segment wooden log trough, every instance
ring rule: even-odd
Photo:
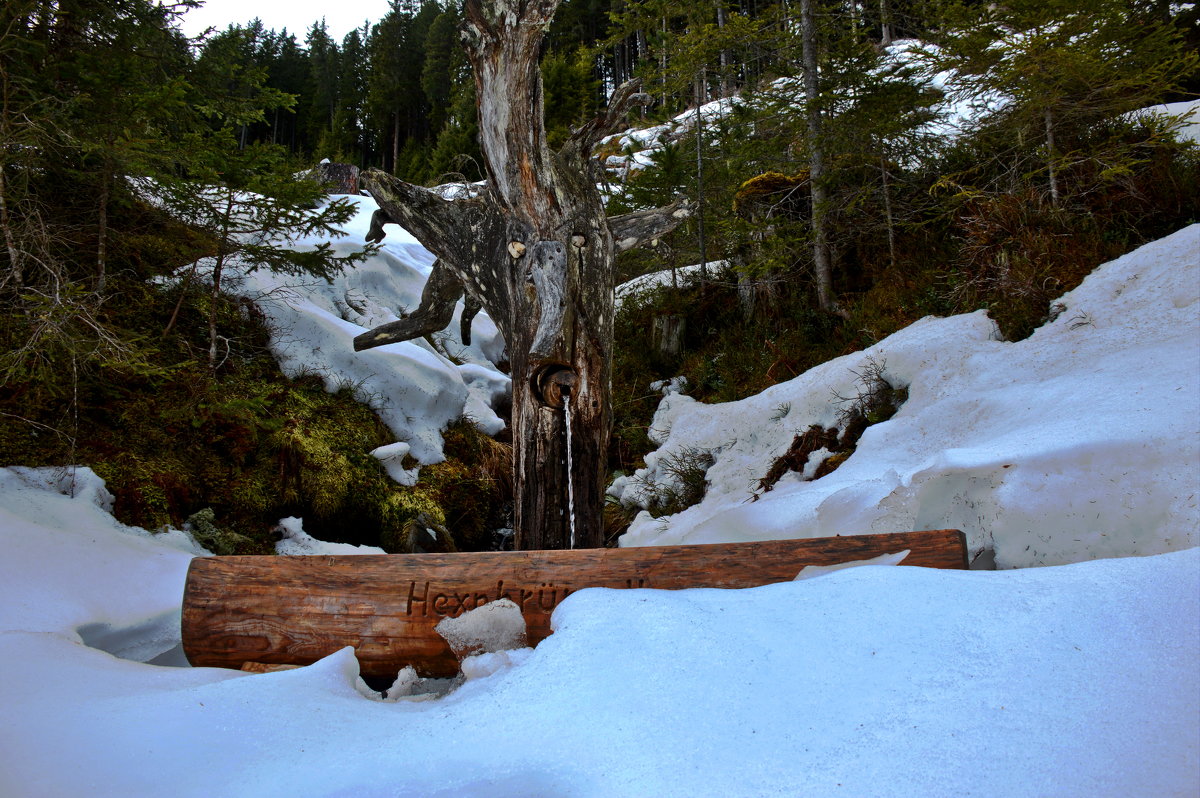
[[[396,555],[311,556],[219,556],[193,559],[187,577],[182,612],[182,641],[186,656],[192,665],[240,668],[246,664],[309,664],[347,645],[354,646],[363,676],[392,677],[407,664],[425,676],[450,676],[458,672],[458,662],[449,646],[433,629],[439,621],[504,597],[522,608],[530,646],[550,635],[550,614],[572,592],[589,587],[679,589],[696,587],[741,588],[792,580],[804,566],[836,564],[910,550],[902,565],[957,569],[967,568],[965,537],[958,529],[764,542],[611,549]]]

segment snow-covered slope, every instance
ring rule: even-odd
[[[441,796],[746,797],[775,795],[1061,797],[1189,796],[1200,788],[1200,550],[1012,572],[950,572],[900,567],[865,567],[749,590],[581,590],[554,612],[555,633],[532,652],[514,652],[443,698],[381,702],[358,692],[355,661],[348,648],[304,669],[258,675],[208,668],[164,667],[120,659],[87,643],[143,660],[170,645],[159,619],[178,611],[186,560],[178,534],[165,539],[118,525],[103,511],[104,493],[92,474],[75,472],[76,498],[59,494],[70,482],[48,473],[6,470],[0,481],[0,795],[26,798]]]
[[[385,702],[362,686],[349,648],[306,668],[262,675],[180,666],[178,619],[186,566],[197,550],[181,532],[154,535],[113,521],[110,498],[94,474],[83,470],[0,470],[0,796],[157,796],[760,796],[1191,796],[1200,787],[1200,549],[1005,572],[951,572],[871,565],[750,590],[580,590],[558,605],[554,634],[538,647],[476,663],[453,693]],[[665,524],[642,519],[625,542],[690,541],[960,525],[1008,566],[1184,548],[1195,543],[1200,452],[1200,225],[1109,263],[1063,300],[1059,318],[1019,344],[999,342],[983,314],[925,320],[876,345],[739,403],[706,407],[675,393],[664,399],[657,421],[662,449],[701,445],[714,450],[709,497]],[[835,420],[832,392],[849,393],[869,357],[910,392],[896,417],[868,429],[853,457],[816,483],[787,477],[756,503],[748,490],[797,429]],[[270,311],[297,334],[276,344],[282,355],[326,368],[326,352],[385,314],[352,293],[368,282],[340,282]],[[452,387],[455,368],[415,344],[378,363],[380,386],[403,386],[435,373]],[[420,271],[398,255],[372,268]],[[382,308],[395,301],[379,286],[363,292]]]
[[[862,352],[842,357],[740,402],[709,406],[677,393],[663,399],[650,431],[660,448],[645,459],[649,468],[617,483],[612,492],[626,502],[646,506],[646,488],[672,479],[663,465],[686,450],[706,450],[714,457],[707,494],[700,504],[663,520],[642,513],[622,540],[623,545],[717,542],[956,527],[967,532],[973,555],[993,547],[999,568],[1057,564],[1104,557],[1159,553],[1198,545],[1200,510],[1200,224],[1105,264],[1061,300],[1057,318],[1020,343],[996,341],[994,326],[983,313],[922,320]],[[755,500],[757,484],[797,435],[813,424],[834,426],[841,405],[834,397],[855,395],[859,376],[878,363],[891,384],[908,386],[909,398],[893,419],[868,428],[853,455],[833,473],[808,483],[793,472]]]
[[[272,348],[286,375],[315,374],[322,377],[330,391],[349,386],[375,410],[417,461],[426,465],[443,459],[441,429],[465,414],[491,435],[505,426],[492,410],[491,404],[508,390],[509,378],[493,366],[503,358],[503,339],[484,312],[472,321],[472,346],[463,346],[458,334],[461,303],[450,326],[436,336],[441,352],[423,340],[388,345],[361,352],[353,351],[352,339],[369,328],[398,319],[400,313],[416,309],[434,257],[400,226],[388,225],[385,243],[377,254],[330,282],[273,275],[265,270],[226,278],[226,287],[256,302],[266,315],[272,330]],[[348,235],[330,242],[341,253],[361,249],[376,205],[369,197],[344,197],[357,206],[358,213],[344,228]],[[297,247],[312,246],[327,240],[316,237],[295,241]]]
[[[930,120],[912,132],[913,138],[944,142],[955,138],[1011,103],[1011,98],[996,92],[978,92],[953,71],[940,71],[934,66],[939,60],[939,47],[916,39],[902,39],[890,43],[872,74],[872,81],[877,86],[889,83],[911,84],[934,93],[937,98],[928,109]],[[600,145],[601,150],[619,150],[605,158],[604,165],[611,177],[622,184],[633,173],[653,166],[656,157],[666,144],[678,142],[696,126],[697,110],[692,108],[663,123],[640,128],[632,128],[605,138]],[[797,78],[785,77],[776,79],[757,91],[711,101],[700,106],[699,117],[706,127],[717,124],[737,107],[761,108],[782,105],[803,106],[803,86]],[[1179,140],[1200,143],[1200,101],[1186,101],[1149,107],[1136,114],[1159,114],[1177,121]],[[832,109],[835,114],[849,109],[857,101],[851,93],[839,96],[837,101],[843,107]]]

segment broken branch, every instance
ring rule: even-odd
[[[681,194],[671,205],[659,208],[634,212],[609,218],[608,223],[617,251],[625,251],[660,237],[675,229],[678,225],[691,216],[693,205]]]
[[[356,352],[383,345],[411,340],[443,330],[451,321],[456,303],[463,294],[462,282],[440,260],[436,260],[423,290],[420,302],[416,310],[399,320],[382,325],[355,337],[352,343]]]
[[[633,106],[646,106],[652,103],[653,99],[650,95],[640,92],[641,82],[635,79],[624,83],[616,89],[610,99],[605,113],[590,120],[572,134],[561,150],[564,154],[572,149],[587,157],[602,138],[619,129],[624,125],[626,115]]]
[[[465,208],[472,200],[448,201],[431,190],[410,184],[379,170],[372,169],[360,176],[361,185],[374,197],[380,208],[373,216],[367,241],[380,242],[384,236],[383,224],[390,221],[401,225],[410,232],[424,245],[440,257],[453,257],[456,253],[450,248],[457,239],[456,233],[466,227]]]

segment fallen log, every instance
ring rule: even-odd
[[[447,676],[457,673],[458,663],[446,642],[433,629],[440,620],[505,597],[520,606],[527,623],[529,645],[535,645],[550,634],[550,614],[570,593],[588,587],[681,589],[686,587],[742,588],[792,580],[804,566],[835,564],[909,550],[903,565],[961,569],[967,567],[965,537],[959,530],[942,530],[764,542],[611,549],[397,555],[322,556],[230,556],[195,558],[189,567],[183,603],[182,636],[184,653],[192,665],[240,668],[247,662],[267,664],[309,664],[347,645],[355,647],[363,675],[392,676],[407,664],[427,676]]]

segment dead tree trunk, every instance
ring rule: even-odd
[[[597,185],[600,175],[590,152],[602,137],[619,124],[632,104],[649,100],[630,83],[616,90],[606,114],[584,125],[553,155],[546,144],[538,53],[545,30],[560,0],[467,0],[462,35],[476,80],[480,144],[488,177],[486,189],[473,198],[451,201],[376,170],[363,175],[362,184],[377,200],[386,219],[400,223],[439,257],[439,267],[482,304],[505,337],[512,375],[516,546],[525,549],[603,546],[602,509],[611,416],[610,388],[615,253],[666,234],[689,212],[682,200],[669,207],[607,219]],[[394,326],[358,336],[356,349],[402,340],[420,324],[401,332]],[[415,315],[431,316],[434,303],[453,303],[456,290],[429,292]],[[569,475],[565,405],[570,405],[572,452]],[[568,508],[568,479],[575,500],[574,526]]]

